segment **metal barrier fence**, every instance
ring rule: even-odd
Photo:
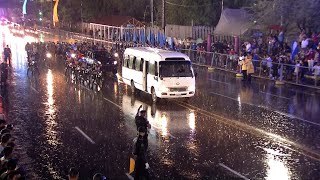
[[[282,63],[268,62],[267,59],[261,59],[257,60],[252,60],[254,67],[254,74],[251,76],[255,77],[273,80],[279,83],[285,83],[292,84],[314,88],[320,89],[320,71],[319,67],[306,67],[301,64],[290,64]],[[241,64],[238,55],[232,55],[224,54],[209,52],[200,52],[188,49],[181,50],[181,52],[189,56],[192,62],[197,65],[215,68],[221,70],[241,74]]]
[[[285,83],[308,87],[320,89],[320,70],[313,68],[306,67],[302,65],[281,63],[269,62],[265,59],[261,59],[257,60],[252,60],[254,67],[254,72],[252,76],[255,77],[273,80],[279,83]],[[221,70],[239,74],[241,74],[241,67],[239,57],[238,55],[232,55],[210,52],[199,52],[194,50],[188,49],[182,49],[181,52],[189,56],[193,64],[214,68]],[[97,39],[94,39],[88,35],[77,33],[60,30],[57,30],[45,28],[42,28],[38,30],[49,34],[53,34],[69,38],[78,40],[78,41],[95,43],[98,42],[110,47],[120,42],[115,42]]]

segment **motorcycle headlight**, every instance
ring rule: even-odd
[[[114,55],[116,58],[120,56],[118,55],[120,54],[116,53]]]
[[[47,58],[51,58],[52,57],[51,53],[47,53],[46,56]]]
[[[116,65],[117,63],[117,61],[114,61],[113,64]]]
[[[75,58],[76,56],[76,54],[72,53],[71,56],[71,58]]]

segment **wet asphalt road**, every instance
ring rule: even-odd
[[[210,73],[198,68],[197,90],[196,96],[187,103],[179,100],[163,101],[156,105],[151,103],[151,98],[145,94],[132,96],[130,90],[114,77],[108,76],[101,92],[91,90],[82,85],[74,84],[67,80],[64,74],[62,59],[57,59],[48,66],[42,66],[40,76],[28,77],[26,71],[26,55],[24,51],[25,39],[2,33],[1,41],[4,45],[9,41],[13,52],[13,66],[11,70],[7,91],[1,91],[5,98],[5,110],[16,129],[17,142],[19,146],[17,156],[30,173],[31,179],[65,179],[69,167],[76,167],[80,169],[81,179],[89,179],[98,171],[113,179],[128,179],[126,175],[129,168],[129,156],[131,152],[132,141],[136,134],[135,130],[134,117],[138,108],[141,104],[148,110],[148,118],[152,126],[149,138],[149,152],[148,157],[153,179],[237,179],[241,178],[277,180],[288,179],[320,179],[320,93],[315,90],[288,86],[274,86],[271,82],[254,80],[251,85],[245,85],[232,74],[217,71]]]

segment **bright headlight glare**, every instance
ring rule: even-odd
[[[51,58],[52,57],[51,53],[47,53],[46,56],[47,58]]]

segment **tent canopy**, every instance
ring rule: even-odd
[[[233,9],[225,8],[222,13],[219,21],[214,31],[215,36],[216,35],[233,35],[238,36],[243,34],[247,32],[250,27],[251,23],[250,19],[252,19],[250,15],[246,10],[242,9]]]

